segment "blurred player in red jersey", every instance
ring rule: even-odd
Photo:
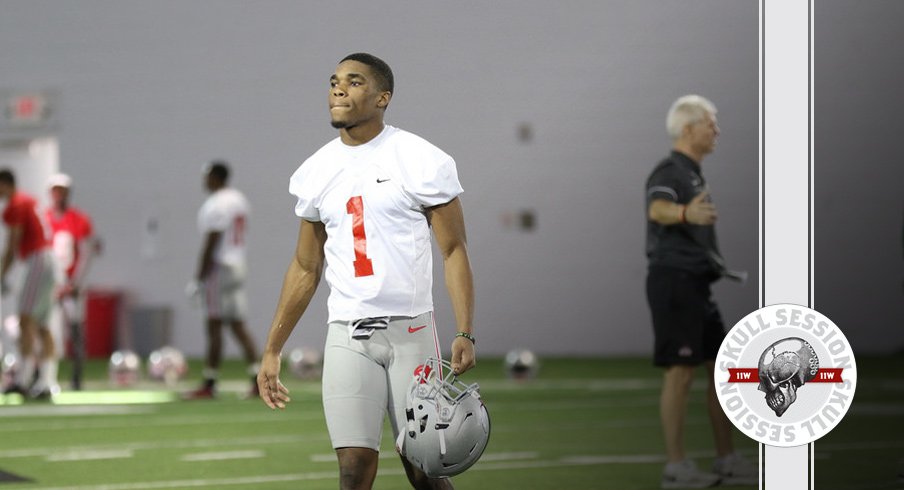
[[[21,366],[12,385],[5,387],[4,393],[18,393],[40,398],[49,397],[50,393],[41,387],[49,385],[48,380],[56,378],[56,364],[53,360],[56,354],[53,338],[47,326],[55,283],[54,265],[45,231],[37,212],[37,201],[32,197],[17,190],[14,173],[4,168],[0,173],[0,198],[8,199],[8,203],[2,214],[4,224],[8,227],[8,240],[0,266],[0,282],[3,286],[3,293],[7,292],[6,278],[16,257],[25,265],[18,300],[18,309],[20,328],[19,348],[21,357]],[[43,348],[39,357],[41,361],[41,379],[35,386],[39,391],[28,391],[34,378],[37,361],[35,347],[36,336],[41,339]]]
[[[58,270],[63,273],[62,286],[57,290],[56,299],[62,313],[63,324],[69,327],[69,333],[73,351],[73,368],[71,385],[74,390],[81,390],[82,368],[84,357],[84,343],[82,327],[82,312],[80,298],[83,282],[93,256],[98,250],[98,243],[94,236],[92,222],[89,216],[82,211],[70,205],[70,190],[72,182],[68,175],[59,173],[51,176],[48,182],[52,205],[44,214],[49,228],[53,254]],[[57,389],[55,378],[52,385],[48,387],[52,392]]]

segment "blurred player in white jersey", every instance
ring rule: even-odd
[[[246,327],[247,302],[244,287],[246,272],[246,234],[250,208],[248,201],[241,192],[228,186],[229,169],[225,162],[215,160],[207,168],[205,174],[205,186],[210,194],[200,209],[198,215],[198,226],[203,238],[203,243],[196,275],[187,292],[191,295],[200,295],[205,310],[208,346],[202,386],[185,397],[192,399],[206,399],[215,397],[215,389],[222,357],[223,325],[228,323],[243,352],[251,381],[250,394],[257,396],[257,354],[254,342]]]
[[[81,389],[82,367],[85,355],[82,325],[82,311],[80,300],[83,280],[88,270],[91,259],[99,247],[93,232],[92,222],[89,216],[80,210],[70,205],[71,178],[65,174],[55,174],[50,177],[48,184],[50,190],[52,206],[45,211],[45,219],[50,229],[53,254],[58,270],[64,274],[56,296],[60,314],[54,316],[68,327],[73,353],[73,368],[71,385],[74,390]],[[54,366],[51,372],[54,377],[50,386],[42,388],[53,392],[57,391]]]
[[[462,208],[458,196],[462,192],[453,158],[418,136],[384,124],[383,115],[393,95],[393,76],[388,64],[370,54],[358,53],[343,58],[330,78],[329,103],[332,125],[340,134],[304,162],[290,179],[290,191],[298,200],[294,211],[301,219],[295,255],[289,265],[268,338],[258,378],[262,398],[270,408],[284,408],[289,393],[279,381],[280,352],[318,286],[323,268],[330,288],[328,337],[324,351],[323,402],[329,433],[339,461],[341,489],[370,489],[375,480],[384,414],[388,414],[395,436],[405,423],[406,392],[416,369],[429,356],[441,355],[433,316],[432,285],[431,227],[444,260],[445,280],[456,318],[457,331],[452,344],[452,368],[460,375],[475,365],[473,326],[473,283],[467,248]],[[452,489],[449,479],[432,479],[401,458],[412,487],[419,489]]]

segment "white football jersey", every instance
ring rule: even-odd
[[[203,236],[211,232],[221,232],[222,236],[218,246],[214,253],[214,261],[218,263],[243,268],[245,264],[247,220],[250,214],[250,206],[246,198],[240,191],[227,187],[215,191],[209,196],[201,207],[198,214],[198,227]]]
[[[297,199],[295,213],[305,220],[323,222],[327,233],[325,248],[326,268],[325,277],[331,289],[329,300],[329,321],[344,321],[377,316],[415,316],[433,309],[432,292],[432,254],[430,232],[424,209],[449,202],[462,192],[454,160],[440,149],[416,135],[387,125],[377,137],[362,146],[347,146],[337,138],[325,145],[302,164],[290,178],[290,191]]]

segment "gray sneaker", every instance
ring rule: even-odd
[[[738,453],[732,453],[730,455],[716,459],[713,464],[713,472],[722,478],[722,484],[731,485],[758,485],[758,470],[756,465]]]
[[[721,478],[717,475],[699,470],[693,461],[686,459],[684,461],[676,463],[667,463],[663,471],[661,486],[663,489],[706,488],[719,484]]]

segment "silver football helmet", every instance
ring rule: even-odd
[[[431,357],[416,370],[408,393],[406,407],[406,426],[400,428],[397,449],[416,467],[432,478],[449,477],[462,473],[478,460],[486,447],[490,432],[490,422],[488,413],[480,397],[478,383],[467,385],[457,379],[448,362]]]
[[[323,357],[320,352],[316,349],[308,347],[300,347],[292,350],[289,355],[289,366],[292,373],[298,378],[310,380],[319,379],[322,377]]]
[[[184,356],[181,351],[171,346],[165,346],[150,353],[147,364],[147,369],[149,377],[154,380],[163,381],[168,385],[174,385],[188,372],[188,366]]]
[[[511,379],[522,380],[533,379],[537,374],[539,370],[539,359],[532,351],[525,349],[513,349],[506,354],[504,362],[506,374]]]
[[[117,350],[112,353],[108,365],[108,370],[109,378],[112,384],[122,387],[127,387],[135,384],[139,378],[139,373],[141,366],[141,360],[136,353],[130,350]]]

